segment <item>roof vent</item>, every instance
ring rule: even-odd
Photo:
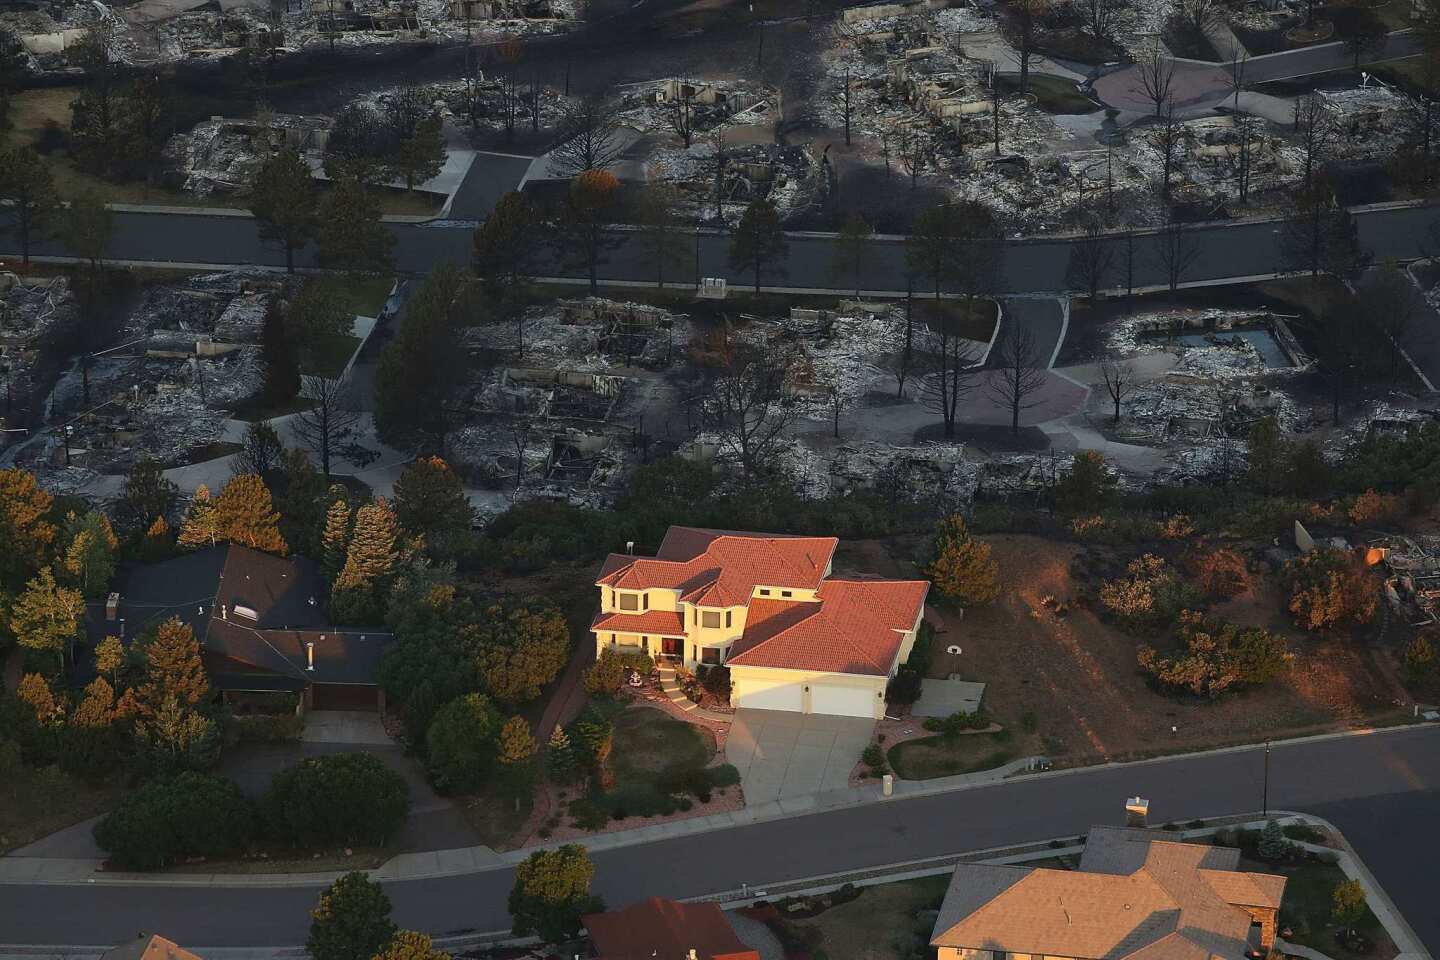
[[[258,621],[258,613],[252,608],[239,604],[234,604],[232,610],[238,617],[242,617],[253,622]]]

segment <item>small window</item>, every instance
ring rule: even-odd
[[[642,594],[643,605],[643,609],[648,610],[649,608],[648,597],[648,593],[644,593],[646,594]]]
[[[758,591],[759,595],[763,597],[770,597],[770,590],[767,588],[760,588]]]
[[[618,602],[619,609],[626,611],[635,611],[639,609],[639,598],[634,594],[625,593],[619,595]]]
[[[720,611],[705,611],[702,616],[702,626],[709,628],[719,628],[721,624]]]
[[[718,648],[710,647],[702,649],[701,658],[701,662],[707,664],[718,664],[721,662],[720,651]]]
[[[791,598],[793,594],[791,590],[785,590],[781,592],[781,598]]]
[[[726,609],[725,614],[725,628],[731,628],[732,624],[732,611]]]

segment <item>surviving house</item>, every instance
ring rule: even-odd
[[[717,903],[682,903],[656,897],[652,897],[624,909],[586,916],[581,919],[599,960],[759,960],[759,953],[739,939],[724,912]]]
[[[722,665],[729,667],[734,706],[806,713],[881,718],[887,684],[910,653],[923,615],[929,582],[831,578],[831,564],[838,541],[831,537],[798,537],[670,527],[654,559],[611,554],[599,572],[600,611],[591,624],[598,650],[638,651],[694,669]]]
[[[92,646],[108,634],[119,637],[127,645],[143,632],[174,617],[193,628],[211,681],[225,695],[283,692],[301,693],[308,708],[319,709],[378,710],[385,704],[373,676],[390,633],[379,630],[332,626],[324,608],[329,589],[313,563],[301,557],[281,558],[236,544],[222,544],[122,572],[106,602],[87,607],[87,634]]]
[[[1239,850],[1157,839],[1153,833],[1138,829],[1095,827],[1089,834],[1078,871],[987,864],[960,864],[955,870],[930,939],[941,960],[1171,960],[1239,960],[1266,956],[1276,937],[1276,918],[1286,883],[1285,877],[1239,871]]]

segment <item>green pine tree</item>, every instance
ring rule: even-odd
[[[262,240],[280,244],[285,253],[287,272],[294,273],[294,254],[314,235],[317,215],[317,192],[310,168],[295,148],[285,148],[267,159],[257,172],[252,190],[251,210],[256,220],[257,230]]]
[[[345,562],[334,582],[333,601],[338,619],[354,623],[378,621],[383,613],[383,589],[398,558],[399,525],[394,513],[382,497],[360,508],[356,514],[353,532],[346,554]]]
[[[390,918],[391,903],[381,886],[360,872],[352,872],[341,877],[322,893],[317,905],[311,913],[312,922],[306,948],[312,960],[369,960],[381,952],[395,935],[396,927]]]
[[[405,182],[407,191],[413,190],[414,186],[438,175],[443,168],[447,158],[447,154],[441,119],[438,115],[432,115],[418,123],[409,137],[400,143],[394,167],[395,173]]]
[[[327,510],[322,537],[322,571],[327,580],[333,582],[340,572],[345,562],[350,540],[353,519],[348,501],[341,488],[340,496],[335,496],[336,488],[331,487],[332,500]]]
[[[241,474],[231,478],[214,502],[214,522],[217,537],[259,550],[283,556],[288,553],[288,546],[279,530],[280,516],[274,507],[270,492],[260,477],[252,474]]]
[[[359,180],[347,178],[338,181],[322,199],[319,209],[319,225],[317,229],[318,259],[321,266],[360,274],[385,272],[392,267],[391,249],[395,239],[381,221],[381,210],[373,193]]]
[[[11,216],[8,230],[14,234],[20,246],[23,264],[29,265],[31,244],[41,239],[59,207],[59,202],[50,168],[42,157],[31,147],[0,150],[0,201],[9,201]],[[0,46],[5,45],[5,38],[0,35]],[[6,93],[0,88],[0,100]]]
[[[208,487],[202,483],[197,486],[190,506],[182,523],[177,542],[181,547],[200,548],[213,545],[219,541],[214,505]]]

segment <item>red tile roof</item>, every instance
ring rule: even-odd
[[[690,950],[694,950],[699,960],[759,960],[758,952],[740,941],[720,907],[713,902],[688,904],[653,897],[621,910],[584,916],[582,920],[601,960],[686,960]]]
[[[903,632],[913,628],[922,608],[929,586],[927,581],[826,580],[819,589],[819,603],[756,598],[750,603],[744,632],[727,657],[728,664],[882,676],[888,675],[903,641]]]
[[[657,611],[653,610],[636,613],[624,612],[598,613],[591,624],[591,631],[607,631],[640,634],[654,634],[681,637],[685,636],[683,614],[677,611]]]
[[[734,606],[747,604],[756,585],[815,590],[820,584],[838,543],[837,538],[777,536],[671,527],[655,559],[610,555],[601,569],[597,585],[629,590],[656,588],[679,590],[684,601],[707,606]]]

